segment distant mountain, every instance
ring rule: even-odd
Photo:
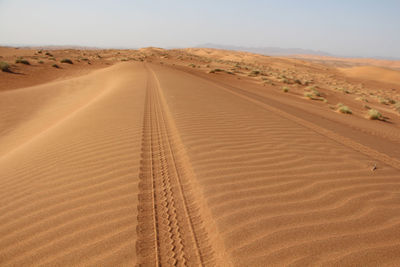
[[[206,44],[198,45],[197,48],[211,48],[229,50],[233,50],[242,51],[260,54],[266,55],[277,56],[284,56],[302,54],[312,55],[327,56],[335,56],[323,51],[319,51],[307,49],[295,48],[290,48],[268,47],[247,47],[237,46],[221,45],[208,43]]]

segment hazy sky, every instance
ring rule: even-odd
[[[29,45],[78,45],[104,47],[123,47],[134,48],[148,46],[171,47],[188,47],[206,43],[243,46],[273,46],[285,48],[299,48],[320,50],[339,55],[354,56],[375,56],[400,57],[400,0],[267,0],[263,1],[249,0],[210,1],[170,0],[145,1],[111,0],[0,0],[0,44]]]

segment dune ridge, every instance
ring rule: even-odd
[[[136,224],[137,176],[139,171],[140,141],[144,94],[143,90],[144,82],[139,66],[132,75],[132,68],[121,67],[128,71],[123,74],[119,65],[97,75],[81,78],[95,83],[99,77],[104,87],[98,84],[86,90],[80,86],[80,78],[66,83],[76,83],[77,87],[68,88],[71,98],[70,103],[61,97],[44,108],[43,116],[28,119],[26,127],[21,121],[21,127],[25,134],[35,138],[0,159],[1,194],[1,218],[0,265],[41,265],[45,266],[82,264],[91,265],[130,264],[135,261]],[[37,87],[28,89],[30,94],[40,96],[47,87],[43,88]],[[20,142],[25,139],[16,134]],[[120,79],[113,79],[117,72]],[[87,92],[89,97],[83,98]]]

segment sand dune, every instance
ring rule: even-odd
[[[332,117],[341,115],[319,107],[314,113],[299,105],[308,100],[264,92],[250,81],[227,74],[214,75],[175,65],[160,64],[156,61],[122,63],[82,76],[0,93],[0,237],[0,266],[7,266],[131,266],[136,264],[146,266],[339,266],[365,266],[398,265],[400,261],[400,194],[400,160],[396,157],[400,142],[395,122],[376,131],[362,131]],[[382,122],[364,120],[366,130]],[[146,49],[143,54],[166,53],[162,50]],[[381,138],[382,150],[376,146],[373,138]],[[320,105],[307,103],[306,107]]]
[[[380,81],[378,82],[390,83],[398,85],[400,85],[400,71],[389,69],[379,67],[369,66],[362,66],[360,67],[346,68],[342,68],[341,71],[342,71],[347,75],[351,77],[367,80]]]

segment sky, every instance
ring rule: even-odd
[[[260,47],[300,48],[324,51],[338,56],[385,57],[400,58],[400,0],[267,0],[263,1],[251,0],[216,0],[212,1],[206,0],[197,1],[189,0],[67,0],[0,0],[0,45],[73,45],[114,48],[135,48],[153,46],[168,48],[173,47],[191,47],[207,43],[238,46]]]

